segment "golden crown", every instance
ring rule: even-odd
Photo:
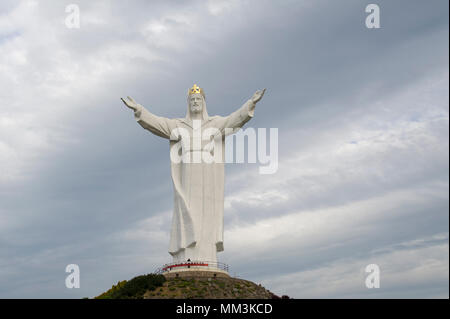
[[[188,92],[188,96],[193,95],[191,94],[200,93],[205,99],[205,95],[203,89],[199,87],[195,84],[194,84],[192,88],[190,88]]]

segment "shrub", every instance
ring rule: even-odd
[[[99,299],[142,299],[144,294],[148,290],[154,290],[158,287],[162,286],[165,281],[164,275],[149,274],[147,275],[138,276],[128,281],[123,281],[118,283],[118,285],[114,286],[109,290],[96,298]]]

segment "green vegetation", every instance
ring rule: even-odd
[[[119,282],[106,292],[95,298],[98,299],[140,299],[144,298],[157,299],[163,298],[166,299],[186,299],[197,299],[224,298],[239,299],[243,298],[250,299],[280,298],[257,284],[244,280],[233,278],[208,278],[204,277],[190,278],[170,278],[166,280],[163,275],[149,274],[150,275],[139,276],[127,281],[123,281]]]
[[[95,298],[97,299],[143,299],[144,293],[148,290],[152,291],[157,288],[162,286],[166,280],[163,275],[150,274],[139,276],[127,281],[120,281],[117,285],[113,285],[111,289],[104,293]]]

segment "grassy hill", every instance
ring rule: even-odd
[[[208,278],[204,277],[180,278],[172,278],[166,279],[163,275],[149,274],[136,277],[128,281],[122,281],[115,285],[109,290],[94,298],[99,299],[279,299],[280,297],[261,286],[249,281],[241,279],[228,277]],[[289,298],[286,295],[281,298]]]
[[[142,299],[147,291],[153,291],[157,288],[162,286],[166,280],[163,275],[149,274],[136,277],[128,281],[119,281],[117,285],[113,285],[112,288],[98,296],[94,299]]]

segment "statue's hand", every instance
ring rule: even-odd
[[[128,100],[121,98],[122,101],[126,106],[134,111],[137,111],[141,106],[141,105],[137,103],[134,99],[128,96]]]
[[[256,103],[260,101],[264,94],[266,90],[267,89],[263,89],[262,91],[260,90],[256,91],[252,97],[251,99],[253,103]]]

